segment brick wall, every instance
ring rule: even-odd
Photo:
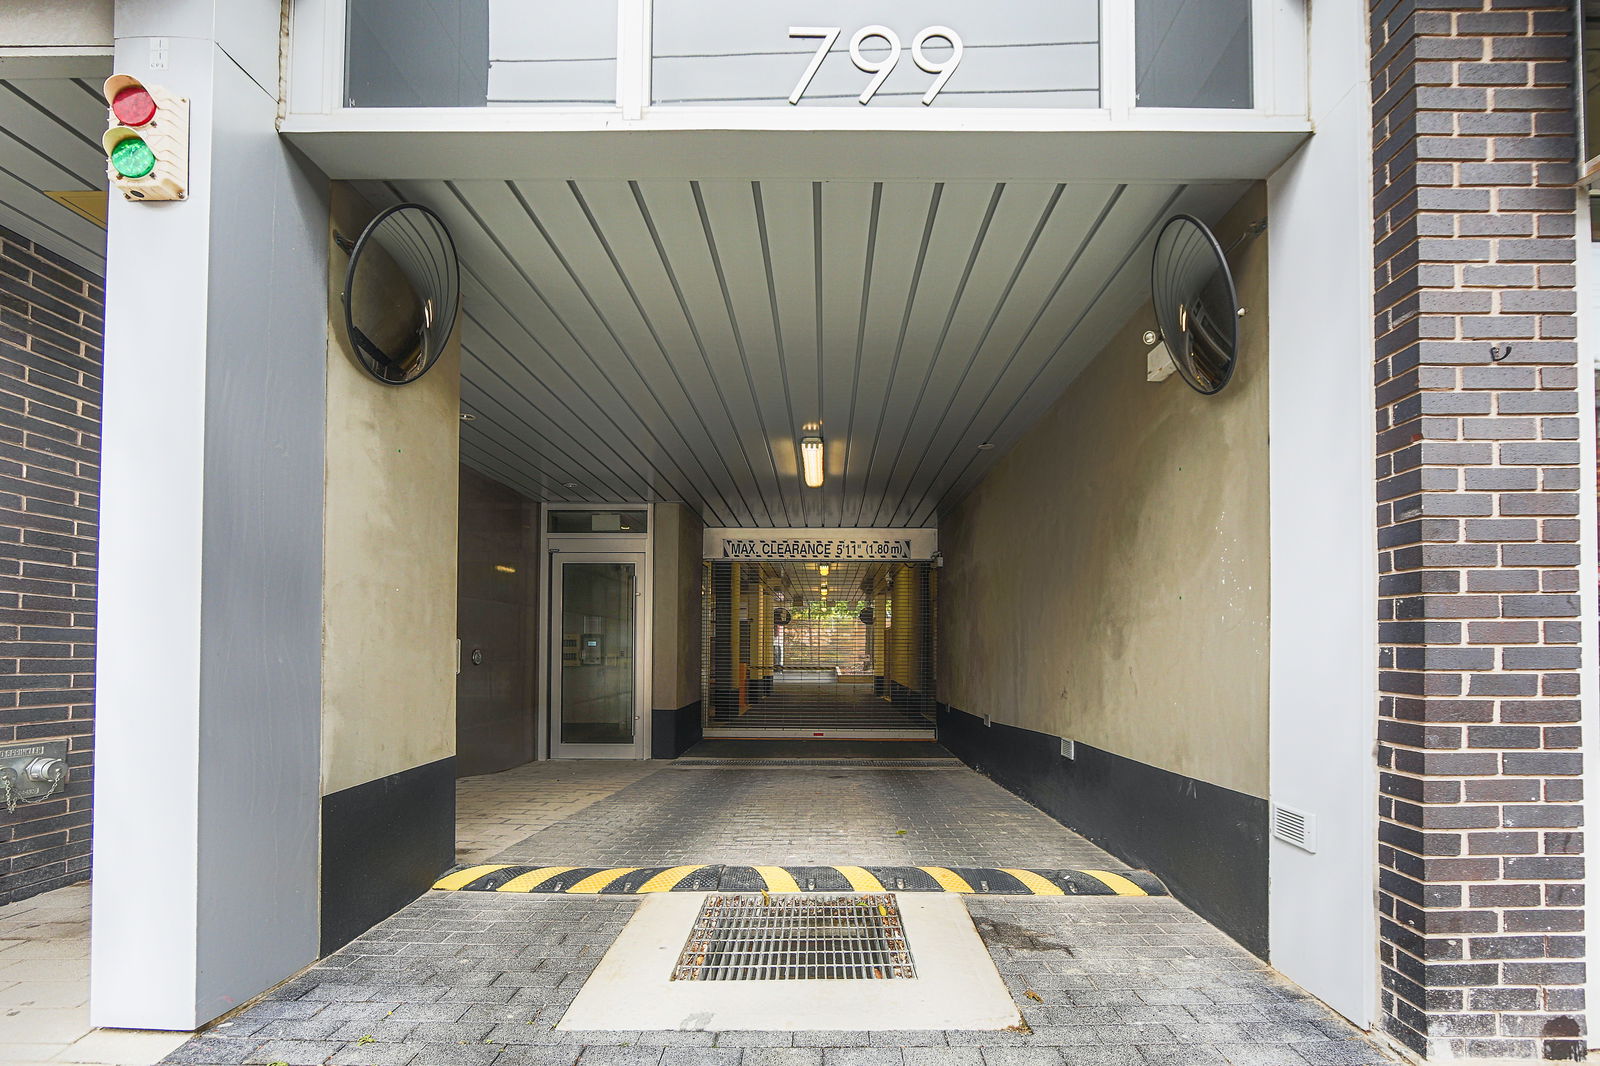
[[[103,279],[0,227],[0,744],[42,739],[69,739],[69,779],[63,794],[9,813],[0,805],[0,904],[83,879],[89,873],[98,489]]]
[[[1389,1033],[1419,1053],[1441,1057],[1575,1058],[1580,1055],[1584,972],[1583,848],[1578,705],[1578,490],[1588,480],[1579,465],[1575,324],[1573,13],[1561,0],[1378,0],[1370,5],[1373,91],[1380,582],[1380,944],[1385,1022]]]

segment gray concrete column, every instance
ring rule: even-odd
[[[115,24],[116,69],[167,87],[191,99],[190,194],[186,201],[156,204],[111,200],[108,250],[95,871],[91,1018],[100,1026],[189,1029],[226,1012],[315,959],[318,945],[319,744],[326,318],[325,181],[286,151],[275,131],[280,13],[279,0],[118,0]]]

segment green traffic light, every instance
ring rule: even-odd
[[[155,154],[142,138],[135,136],[130,136],[118,142],[113,148],[110,157],[112,165],[122,177],[132,179],[141,178],[151,173],[156,164]]]

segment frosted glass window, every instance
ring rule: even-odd
[[[347,107],[616,106],[617,8],[614,2],[559,4],[543,0],[350,0],[347,47]]]
[[[1251,0],[1135,0],[1136,105],[1147,107],[1219,108],[1249,108],[1253,106],[1251,59]]]
[[[656,105],[786,107],[827,38],[790,36],[790,27],[835,28],[839,31],[793,106],[858,108],[877,72],[860,68],[851,55],[851,39],[866,26],[880,26],[893,32],[900,49],[880,35],[858,41],[857,53],[868,67],[885,67],[888,71],[865,106],[921,107],[947,66],[949,73],[926,106],[935,107],[1079,108],[1099,106],[1099,0],[989,0],[880,0],[868,5],[852,0],[808,0],[803,4],[778,4],[748,0],[654,0],[652,92]],[[914,47],[925,30],[942,27],[959,36],[960,56],[949,38],[931,35],[920,42],[921,65]]]

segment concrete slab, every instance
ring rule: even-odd
[[[852,1030],[856,1031],[947,1028],[1004,1029],[1022,1020],[959,897],[894,894],[916,975],[899,979],[721,981],[673,980],[673,971],[707,893],[646,897],[557,1025],[558,1030]]]

